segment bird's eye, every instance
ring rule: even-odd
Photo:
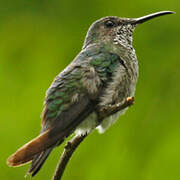
[[[109,28],[116,26],[115,25],[115,23],[113,21],[109,20],[105,22],[105,26]]]

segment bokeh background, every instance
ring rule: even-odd
[[[124,17],[137,17],[161,10],[169,10],[176,11],[178,14],[161,17],[148,22],[138,27],[134,33],[134,45],[139,60],[140,74],[135,99],[135,104],[123,117],[104,134],[100,135],[95,131],[84,141],[76,152],[68,165],[64,175],[64,180],[76,179],[81,180],[103,179],[124,180],[180,180],[180,174],[180,55],[180,18],[179,14],[180,6],[180,1],[176,0],[161,0],[155,1],[151,0],[147,1],[141,0],[132,1],[108,0],[93,0],[89,1],[79,0],[8,0],[4,1],[0,0],[0,5],[0,153],[0,180],[24,180],[24,175],[29,165],[17,168],[9,168],[5,163],[8,156],[12,153],[19,147],[39,134],[40,128],[40,115],[43,105],[43,100],[47,89],[56,75],[66,67],[81,49],[85,35],[91,23],[101,17],[109,15],[114,15]],[[47,180],[51,179],[53,173],[64,145],[55,149],[39,173],[34,179],[37,180]]]

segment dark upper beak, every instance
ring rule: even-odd
[[[158,12],[151,14],[138,18],[136,18],[132,19],[131,25],[132,24],[136,25],[141,24],[151,19],[161,16],[169,14],[173,14],[176,12],[168,11],[162,11]]]

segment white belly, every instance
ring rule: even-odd
[[[96,113],[93,113],[88,116],[76,129],[75,133],[78,135],[80,135],[84,134],[89,133],[94,129],[96,128],[97,129],[99,133],[104,133],[110,126],[116,122],[121,114],[126,113],[124,112],[128,109],[127,108],[123,110],[118,112],[113,115],[106,118],[105,118],[99,126],[97,126],[97,117]]]

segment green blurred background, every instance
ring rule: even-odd
[[[169,10],[176,11],[178,14],[161,17],[148,22],[138,27],[134,33],[134,45],[139,60],[140,74],[135,99],[135,105],[113,126],[104,135],[99,135],[96,131],[89,136],[81,145],[69,163],[64,175],[64,180],[76,179],[81,180],[103,179],[122,180],[180,180],[180,174],[180,98],[180,40],[179,36],[180,28],[180,18],[179,14],[180,6],[180,1],[176,0],[160,0],[156,1],[152,0],[147,1],[141,0],[132,1],[108,0],[93,0],[89,1],[81,0],[38,0],[0,0],[0,7],[0,116],[1,120],[0,131],[0,180],[19,180],[24,179],[24,175],[29,165],[17,168],[9,168],[5,162],[8,156],[12,153],[19,147],[33,138],[39,133],[40,127],[40,114],[42,109],[45,92],[56,75],[66,67],[81,49],[85,35],[91,23],[101,17],[109,15],[114,15],[124,17],[137,17],[161,10]],[[34,179],[41,180],[47,180],[51,179],[53,173],[64,145],[55,149],[40,172]]]

